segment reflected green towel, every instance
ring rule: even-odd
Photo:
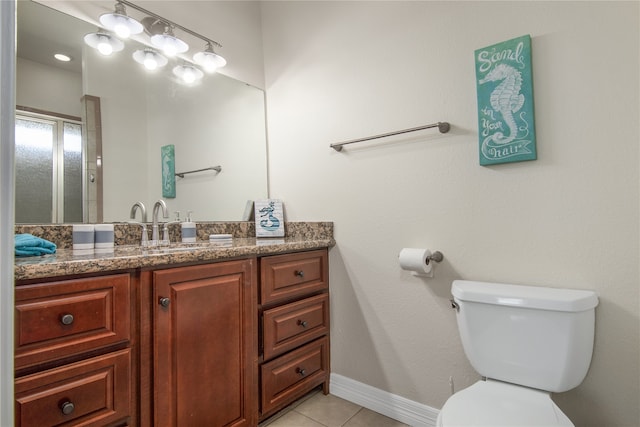
[[[56,252],[56,245],[50,241],[28,234],[17,234],[15,237],[15,256],[20,257],[35,256],[39,256],[48,254],[52,254]]]

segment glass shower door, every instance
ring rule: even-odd
[[[40,223],[83,222],[82,153],[81,125],[77,123],[24,116],[16,117],[15,150],[15,172],[16,186],[15,223]]]

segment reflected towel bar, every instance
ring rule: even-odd
[[[432,124],[391,132],[377,135],[358,139],[351,140],[343,142],[330,144],[330,147],[337,151],[342,151],[344,145],[360,142],[376,139],[422,130],[437,127],[440,133],[447,133],[450,129],[450,124],[447,122],[440,122]]]
[[[184,179],[184,175],[194,173],[210,170],[214,170],[218,172],[218,173],[221,172],[221,166],[215,166],[211,167],[195,170],[184,172],[179,173],[175,173],[175,176],[177,176]]]

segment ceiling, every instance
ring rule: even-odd
[[[82,41],[85,34],[96,31],[96,28],[85,22],[30,0],[19,0],[17,4],[17,56],[44,64],[76,72],[81,72],[82,52]],[[72,57],[72,61],[66,63],[57,60],[52,56],[56,53],[63,53]]]

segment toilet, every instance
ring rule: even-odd
[[[437,418],[436,425],[440,427],[466,426],[517,427],[570,426],[574,425],[551,399],[550,393],[568,391],[578,386],[586,376],[591,361],[594,338],[595,308],[598,304],[598,296],[592,291],[456,280],[452,285],[452,304],[457,311],[458,328],[465,353],[472,366],[484,379],[454,394],[446,401]]]

